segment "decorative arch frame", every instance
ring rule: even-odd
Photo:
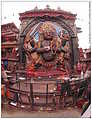
[[[64,21],[60,16],[56,17],[45,16],[41,17],[37,17],[30,21],[20,35],[20,49],[19,47],[20,51],[20,63],[23,63],[22,60],[23,62],[23,57],[22,56],[24,49],[23,51],[23,46],[26,34],[27,34],[30,29],[31,28],[35,25],[39,23],[40,22],[42,22],[49,21],[58,23],[60,26],[67,30],[71,39],[70,42],[71,40],[71,45],[72,55],[71,56],[72,68],[73,70],[73,66],[77,63],[78,59],[78,51],[76,50],[78,50],[77,46],[79,46],[74,44],[76,44],[76,40],[75,42],[76,38],[75,33],[74,32],[70,26],[66,23]]]
[[[33,20],[29,22],[21,34],[26,35],[30,28],[32,27],[36,24],[42,21],[43,22],[47,21],[48,20],[49,21],[56,22],[60,25],[65,29],[66,29],[71,37],[72,35],[73,37],[74,33],[71,27],[65,23],[63,19],[59,17],[52,17],[48,16],[44,16],[42,17],[37,17],[33,19]]]

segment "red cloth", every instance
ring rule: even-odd
[[[9,41],[9,38],[7,36],[6,41]]]
[[[14,54],[16,53],[16,49],[14,47],[12,50],[13,55]]]
[[[9,99],[10,96],[10,92],[7,88],[7,90],[6,94]]]
[[[61,89],[61,85],[59,83],[57,86],[57,91],[60,91]]]
[[[81,99],[77,101],[77,104],[78,108],[82,108],[82,107],[84,104],[86,100],[85,99]]]
[[[1,89],[1,96],[4,96],[5,92],[4,94],[4,86],[2,84]]]
[[[1,67],[1,71],[4,71],[4,64],[2,64]]]

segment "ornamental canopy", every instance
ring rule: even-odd
[[[23,19],[37,17],[49,16],[56,17],[60,16],[65,19],[75,20],[76,18],[76,14],[73,14],[70,12],[65,11],[60,9],[54,10],[56,9],[50,9],[48,6],[44,9],[39,9],[36,7],[32,10],[24,12],[25,13],[19,13],[20,17],[19,18],[22,22]]]

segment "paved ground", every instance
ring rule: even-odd
[[[2,110],[2,114],[1,115],[4,119],[5,117],[10,118],[80,118],[81,110],[80,110],[77,108],[73,108],[67,107],[69,108],[54,111],[45,111],[41,110],[35,111],[29,111],[31,110],[28,111],[16,109],[14,106],[13,108],[9,108],[4,110]]]

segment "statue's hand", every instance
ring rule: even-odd
[[[49,48],[51,47],[47,46],[45,47],[46,51],[49,51],[51,49]]]

